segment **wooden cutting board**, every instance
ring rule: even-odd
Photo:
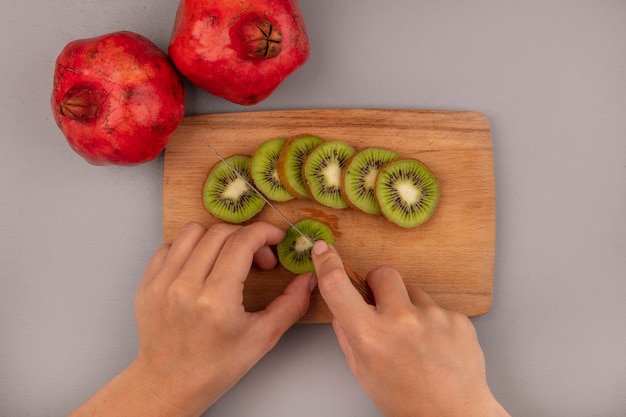
[[[388,264],[398,268],[407,285],[419,285],[440,305],[473,316],[484,314],[489,310],[492,299],[495,243],[495,196],[491,133],[488,119],[480,113],[439,111],[357,109],[325,109],[319,110],[272,111],[189,116],[184,119],[166,148],[164,164],[163,209],[164,242],[171,242],[180,228],[188,221],[196,221],[208,226],[218,221],[204,210],[201,198],[203,184],[207,174],[218,159],[204,144],[209,143],[226,157],[236,154],[252,155],[259,144],[268,139],[306,134],[316,135],[326,140],[344,140],[357,150],[372,146],[383,146],[399,152],[403,156],[419,159],[431,169],[440,182],[441,198],[434,216],[419,228],[403,229],[380,217],[363,214],[351,209],[330,209],[311,201],[295,200],[276,204],[294,223],[304,218],[314,218],[325,223],[333,230],[337,249],[346,263],[362,276],[379,264]],[[283,290],[294,275],[280,266],[276,270],[264,271],[253,267],[245,286],[244,305],[251,311],[262,309]],[[313,295],[308,313],[302,318],[301,322],[330,322],[331,316],[317,289]],[[287,225],[267,206],[255,220],[264,220],[286,229]]]

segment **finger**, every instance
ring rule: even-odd
[[[397,270],[391,267],[385,266],[381,266],[371,271],[368,274],[366,279],[372,290],[377,303],[377,310],[382,312],[399,307],[405,307],[412,304],[405,285],[401,276]]]
[[[161,288],[156,288],[156,292],[153,290],[155,289],[154,284],[157,280],[170,250],[170,244],[163,244],[155,252],[148,263],[144,272],[144,274],[139,284],[135,295],[134,304],[135,313],[140,316],[150,303],[146,299],[153,297],[160,292]]]
[[[183,267],[181,271],[181,276],[188,281],[195,283],[204,283],[211,270],[212,270],[221,250],[229,236],[242,228],[241,226],[232,225],[224,223],[217,223],[210,227],[203,235],[194,248],[187,262]]]
[[[262,269],[267,270],[275,268],[278,262],[277,257],[269,246],[264,246],[257,251],[254,256],[253,261],[258,267]]]
[[[167,285],[173,281],[176,277],[189,258],[195,247],[206,231],[206,228],[198,223],[190,222],[183,226],[177,234],[171,245],[170,249],[160,271],[158,279],[162,284]]]
[[[312,252],[312,257],[315,267],[318,280],[319,290],[329,309],[334,316],[344,328],[350,323],[361,319],[365,317],[367,312],[371,312],[371,309],[351,283],[343,267],[343,262],[334,248],[323,241],[318,241],[314,246]]]
[[[285,232],[280,228],[264,222],[259,222],[244,227],[229,236],[223,246],[213,268],[206,281],[206,286],[217,292],[216,288],[220,288],[219,292],[226,291],[223,295],[241,298],[243,285],[249,273],[255,254],[262,248],[269,245],[274,245],[281,241]]]
[[[427,293],[419,287],[414,285],[406,286],[411,301],[413,305],[420,309],[426,309],[432,307],[436,307],[437,305]]]
[[[144,288],[154,281],[162,268],[170,249],[170,244],[164,244],[157,249],[151,258],[147,265],[140,283],[139,286],[140,288]]]
[[[267,306],[263,312],[252,313],[260,319],[260,323],[256,329],[258,332],[259,337],[266,339],[268,350],[275,345],[281,336],[308,311],[311,293],[316,284],[316,280],[312,273],[296,276],[289,284],[282,293]]]

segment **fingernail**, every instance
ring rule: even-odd
[[[317,285],[318,279],[317,281],[317,276],[315,272],[313,272],[309,282],[309,286],[311,291],[313,291]]]
[[[314,254],[319,255],[323,254],[325,252],[329,249],[329,245],[324,241],[319,240],[315,243],[312,249],[314,253]]]

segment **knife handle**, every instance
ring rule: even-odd
[[[373,293],[366,280],[362,278],[351,269],[348,265],[344,263],[344,269],[354,287],[358,290],[361,295],[366,302],[371,305],[375,305],[375,301]]]

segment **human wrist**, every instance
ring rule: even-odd
[[[186,381],[177,382],[174,378],[161,376],[155,369],[146,366],[135,360],[84,403],[71,413],[68,417],[99,417],[122,416],[145,417],[199,417],[209,406],[199,393]]]
[[[434,401],[421,401],[416,398],[412,401],[396,401],[391,404],[387,403],[378,404],[386,417],[411,417],[417,415],[425,417],[456,417],[460,416],[469,417],[511,417],[508,413],[489,391],[479,395],[471,395],[467,396],[459,395],[451,395],[448,400]]]
[[[510,417],[510,415],[498,401],[494,398],[493,397],[493,401],[488,409],[488,414],[485,414],[485,416],[500,417]]]
[[[483,397],[483,400],[471,407],[473,409],[464,409],[461,415],[467,416],[484,417],[511,417],[508,413],[500,403],[496,399],[490,391]]]
[[[136,359],[123,371],[132,388],[138,404],[145,403],[146,410],[153,410],[149,412],[143,412],[135,415],[158,416],[195,417],[200,415],[220,397],[212,398],[211,393],[207,395],[202,395],[204,387],[199,380],[192,375],[185,375],[185,373],[153,366]]]

